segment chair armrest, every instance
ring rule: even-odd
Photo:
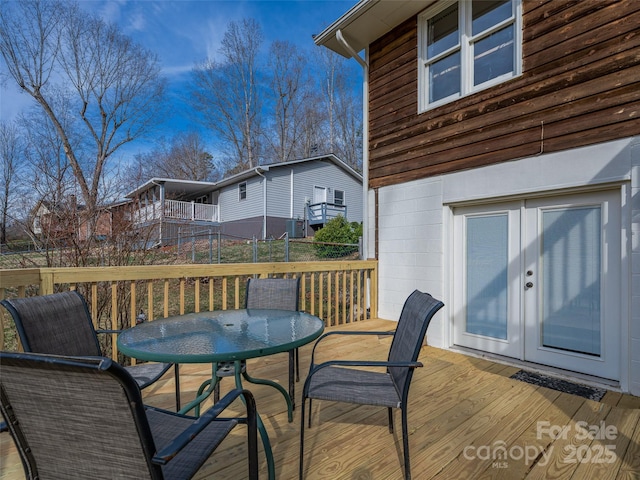
[[[325,333],[318,338],[315,343],[312,350],[311,361],[311,365],[315,364],[314,363],[315,352],[318,345],[321,341],[330,336],[337,335],[362,336],[374,336],[372,335],[381,336],[379,335],[391,336],[395,335],[395,331],[335,331]]]
[[[313,366],[309,373],[309,377],[311,376],[320,369],[332,366],[359,367],[399,367],[414,368],[423,367],[422,363],[417,361],[413,362],[400,362],[378,361],[354,360],[332,360]]]
[[[422,363],[417,361],[413,362],[400,362],[378,361],[341,360],[332,360],[316,365],[312,365],[303,388],[303,399],[308,393],[309,385],[314,374],[323,368],[335,366],[354,367],[401,367],[412,368],[423,367]]]
[[[246,403],[247,415],[246,419],[240,419],[242,423],[246,423],[251,434],[257,438],[257,417],[255,400],[250,391],[246,390],[234,389],[227,394],[219,401],[198,418],[186,429],[179,434],[167,445],[155,454],[152,460],[154,464],[165,465],[172,459],[214,420],[232,403],[241,395]],[[170,412],[166,411],[166,413],[177,415],[175,412]]]
[[[96,333],[99,334],[118,334],[122,332],[124,330],[120,329],[115,330],[107,329],[103,329],[99,330],[96,330]]]

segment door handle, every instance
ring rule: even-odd
[[[531,288],[535,285],[531,282],[528,282],[524,285],[528,288]]]

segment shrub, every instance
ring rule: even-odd
[[[341,215],[326,223],[324,227],[317,232],[314,237],[314,245],[317,255],[324,258],[332,258],[345,256],[358,251],[358,243],[359,239],[362,235],[362,225],[357,222],[349,222]]]

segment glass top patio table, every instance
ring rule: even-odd
[[[124,331],[118,336],[117,344],[119,350],[124,354],[142,360],[176,363],[206,363],[242,360],[289,351],[311,342],[320,336],[324,329],[324,322],[319,318],[304,312],[281,310],[257,309],[240,309],[193,313],[146,322]]]
[[[117,344],[119,351],[128,356],[142,360],[175,363],[213,363],[212,379],[202,384],[195,400],[181,410],[184,414],[194,408],[199,412],[199,406],[211,393],[219,380],[215,374],[219,362],[235,362],[236,387],[242,388],[240,377],[240,361],[283,352],[291,352],[296,348],[311,342],[320,336],[324,329],[324,322],[318,317],[298,311],[261,309],[244,309],[193,313],[146,322],[119,333]],[[273,456],[264,425],[258,414],[258,428],[262,437],[268,464],[269,479],[275,478]],[[282,386],[269,380],[254,379],[243,371],[242,376],[251,382],[271,385],[279,390],[287,401],[289,421],[292,421],[292,398]]]

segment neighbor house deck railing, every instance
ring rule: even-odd
[[[43,268],[0,270],[0,298],[42,295],[71,289],[80,291],[87,299],[96,329],[116,329],[127,328],[136,324],[136,318],[142,314],[148,320],[193,312],[243,308],[246,280],[252,277],[301,277],[300,309],[323,318],[327,327],[377,317],[377,260],[358,261],[266,263],[236,264],[60,268]],[[9,315],[0,307],[0,348],[5,349],[4,331]],[[113,358],[117,358],[116,336],[112,335],[108,347]]]
[[[206,204],[173,200],[165,200],[164,205],[164,219],[173,219],[193,221],[219,222],[219,205]],[[162,217],[162,205],[160,200],[135,210],[132,215],[132,219],[134,223],[143,223],[160,220]]]
[[[307,205],[307,216],[310,225],[325,224],[330,220],[340,215],[346,219],[347,219],[347,206],[324,202],[318,203]]]

